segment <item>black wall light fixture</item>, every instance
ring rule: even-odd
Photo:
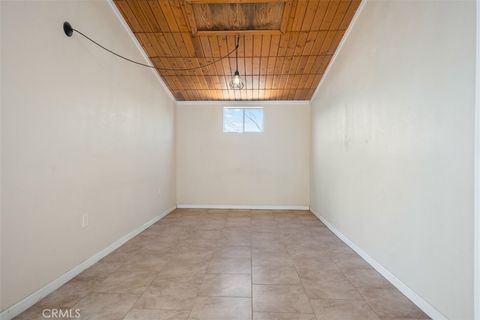
[[[73,34],[73,29],[70,23],[68,22],[64,22],[63,24],[63,28],[64,32],[67,37],[71,37]]]
[[[155,69],[159,71],[187,71],[201,69],[209,66],[223,60],[228,57],[235,52],[237,65],[235,73],[231,82],[236,85],[229,84],[232,89],[243,89],[243,82],[240,78],[238,70],[238,56],[239,40],[239,36],[237,39],[235,48],[223,56],[206,64],[194,67],[186,68],[161,68],[147,64],[136,61],[123,56],[107,48],[91,38],[80,31],[72,27],[68,21],[63,22],[63,28],[64,32],[67,37],[72,37],[74,32],[80,35],[92,43],[104,50],[122,59],[127,61],[141,66],[150,68]],[[238,84],[240,81],[241,85]]]

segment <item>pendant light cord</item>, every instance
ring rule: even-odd
[[[230,56],[234,52],[236,52],[237,68],[238,71],[238,57],[239,37],[237,36],[235,48],[223,56],[215,60],[203,65],[194,67],[186,68],[161,68],[147,64],[132,60],[117,53],[107,48],[75,28],[70,29],[82,36],[86,39],[99,47],[104,50],[118,57],[127,61],[141,66],[150,68],[155,69],[159,71],[187,71],[199,69],[207,67],[220,61]]]
[[[239,42],[240,38],[241,37],[237,36],[236,43],[235,51],[236,55],[236,71],[238,71],[238,50],[237,50],[239,46]]]

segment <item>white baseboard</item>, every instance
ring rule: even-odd
[[[339,238],[359,255],[394,286],[415,304],[424,312],[434,320],[449,320],[444,315],[415,292],[370,256],[362,249],[350,240],[324,218],[310,207],[310,211],[319,219]]]
[[[210,209],[244,209],[249,210],[247,209],[254,210],[309,210],[309,206],[283,205],[285,206],[265,205],[223,205],[201,204],[177,204],[177,208],[187,208]]]
[[[124,243],[133,238],[146,229],[177,208],[173,207],[168,209],[144,224],[114,242],[99,252],[89,258],[40,289],[0,313],[0,320],[10,320],[32,306],[40,300],[63,285],[94,264],[124,244]]]

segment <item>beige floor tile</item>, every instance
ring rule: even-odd
[[[295,266],[294,261],[288,254],[284,253],[280,253],[264,251],[253,250],[252,255],[252,266],[268,266],[272,267],[277,266]]]
[[[365,301],[361,300],[311,300],[311,304],[313,308],[318,320],[381,320],[369,306]]]
[[[116,253],[124,253],[128,254],[133,253],[138,250],[141,246],[139,242],[138,242],[135,238],[128,241],[123,245],[115,250],[112,255],[113,255]]]
[[[251,276],[248,274],[206,274],[206,275],[200,288],[199,293],[200,296],[213,296],[236,297],[251,297]]]
[[[190,313],[190,311],[166,310],[161,310],[139,309],[132,309],[123,320],[187,320]]]
[[[226,222],[226,219],[217,219],[224,216],[222,215],[224,214],[209,214],[208,218],[209,220],[196,226],[198,230],[218,231],[222,230],[225,226]]]
[[[262,209],[253,209],[249,211],[251,211],[252,217],[266,217],[273,218],[275,214],[276,210]]]
[[[210,262],[207,271],[209,273],[234,273],[239,274],[237,273],[250,274],[251,272],[251,258],[213,258]]]
[[[251,247],[249,246],[220,246],[222,247],[218,247],[214,253],[214,257],[221,258],[251,258]]]
[[[163,230],[150,230],[148,229],[142,233],[134,239],[132,240],[132,244],[136,244],[142,248],[155,249],[158,251],[166,251],[171,249],[175,247],[177,241],[178,235],[174,235],[167,232]]]
[[[261,312],[272,312],[309,313],[313,313],[307,297],[302,287],[298,285],[253,285],[253,310]]]
[[[192,308],[199,289],[199,284],[164,280],[155,280],[150,287],[147,288],[134,306],[139,309],[155,309],[178,310],[183,310],[188,311]]]
[[[315,282],[320,281],[328,277],[333,277],[342,278],[346,279],[342,272],[338,268],[335,264],[327,261],[323,263],[316,263],[310,262],[300,263],[296,259],[295,263],[299,276],[302,280]],[[304,259],[299,261],[305,261]]]
[[[176,259],[187,260],[184,262],[193,262],[191,263],[205,262],[211,258],[216,249],[214,248],[208,248],[200,246],[194,245],[184,245],[181,243],[169,256],[169,261]]]
[[[100,262],[117,263],[124,263],[130,260],[132,256],[135,252],[135,249],[131,252],[125,252],[125,251],[121,249],[124,247],[120,247],[120,248],[111,253],[99,261],[102,261]],[[138,246],[136,250],[138,250]]]
[[[330,257],[319,254],[317,257],[311,258],[294,258],[293,260],[299,271],[308,272],[306,271],[319,272],[342,272],[338,266]]]
[[[309,299],[315,299],[315,309],[318,319],[375,319],[372,310],[383,320],[421,320],[429,318],[392,286],[350,248],[341,241],[313,215],[307,211],[177,209],[69,282],[17,318],[21,320],[42,320],[41,311],[44,307],[71,308],[80,305],[84,310],[83,319],[121,319],[130,310],[126,320],[175,320],[196,319],[220,320],[251,319],[253,308],[255,320],[315,320]],[[135,309],[129,310],[136,299]]]
[[[252,278],[254,284],[299,284],[300,282],[297,272],[294,266],[288,265],[267,265],[269,266],[261,265],[254,265],[252,271]]]
[[[225,226],[225,227],[223,230],[223,235],[240,236],[246,236],[250,238],[251,238],[251,228],[250,226],[238,227],[233,227]]]
[[[274,223],[276,224],[252,224],[252,226],[251,230],[254,232],[260,232],[265,233],[278,234],[279,232],[279,226],[277,222]]]
[[[202,262],[195,264],[182,263],[185,261],[179,260],[177,261],[173,261],[169,263],[157,274],[157,278],[166,280],[171,279],[175,279],[175,281],[191,282],[198,283],[202,282],[206,272],[208,265],[204,262]]]
[[[229,211],[229,209],[217,209],[213,208],[211,209],[206,209],[207,213],[212,214],[222,214],[220,215],[224,216],[228,215]]]
[[[44,307],[34,306],[17,316],[12,319],[15,320],[46,320],[46,319],[43,314],[44,309],[52,309],[52,307]],[[67,311],[72,308],[57,308],[59,309],[63,312]],[[51,311],[45,311],[47,316],[51,314],[47,313]]]
[[[252,246],[262,248],[260,247],[279,246],[283,248],[284,248],[284,243],[283,245],[282,241],[284,238],[283,234],[279,232],[278,228],[272,232],[268,232],[260,230],[253,230],[252,235]]]
[[[255,243],[252,247],[252,256],[274,255],[278,257],[287,256],[290,258],[290,256],[286,248],[283,244],[276,240],[272,240],[270,241],[265,241],[260,244],[261,243]]]
[[[129,259],[123,263],[117,271],[140,271],[157,272],[163,269],[164,267],[171,259],[168,255],[156,255],[141,253],[137,253],[135,254],[131,254]]]
[[[354,253],[345,253],[343,254],[336,254],[332,256],[332,260],[336,263],[341,270],[346,271],[358,269],[371,269],[371,266],[364,260],[358,255]]]
[[[414,319],[418,318],[420,319],[429,318],[421,310],[396,289],[393,288],[389,289],[378,289],[367,288],[363,289],[359,289],[366,302],[370,305],[377,315],[383,318],[407,318]]]
[[[113,293],[130,293],[139,295],[139,294],[143,293],[153,280],[156,275],[155,273],[138,271],[121,271],[112,273],[109,277],[102,281],[96,284],[94,288],[94,292]]]
[[[93,293],[81,300],[78,304],[74,306],[74,309],[79,309],[81,317],[78,319],[85,320],[122,320],[138,298],[138,295],[126,294]]]
[[[392,284],[385,279],[385,278],[372,268],[368,269],[354,269],[345,271],[344,273],[348,280],[357,288],[392,288]]]
[[[71,307],[77,303],[94,289],[95,281],[73,279],[37,303],[37,306],[42,307],[47,307],[51,306],[58,307]]]
[[[252,215],[252,211],[250,210],[240,210],[232,209],[228,211],[228,217],[231,218],[249,217],[253,216]]]
[[[252,320],[251,298],[217,297],[201,297],[196,299],[194,308],[191,312],[189,319],[192,320]]]
[[[270,230],[275,230],[275,228],[278,232],[278,226],[277,222],[273,221],[269,221],[263,220],[252,219],[252,232],[273,232]]]
[[[225,233],[224,233],[223,237],[217,241],[218,246],[251,246],[251,236],[248,234]]]
[[[253,320],[317,320],[314,314],[292,313],[274,313],[258,312],[254,312],[253,315]]]
[[[357,253],[349,247],[345,245],[341,245],[343,246],[333,246],[329,248],[329,252],[332,257],[335,258],[336,256],[345,255],[355,255],[359,257]]]
[[[252,214],[251,218],[252,220],[252,224],[255,222],[263,222],[276,223],[275,218],[275,210],[252,210]]]
[[[195,232],[191,233],[186,239],[187,240],[216,240],[220,239],[223,235],[223,232],[219,230],[199,230],[196,228]]]
[[[227,218],[225,225],[227,227],[250,227],[251,225],[251,218],[249,217],[245,217],[242,216],[238,217],[231,217]]]
[[[328,246],[320,247],[322,246],[314,247],[308,247],[299,245],[297,246],[288,248],[288,252],[293,259],[314,259],[319,257],[319,255],[326,256],[328,255]]]
[[[341,274],[330,274],[332,275],[327,275],[321,279],[317,280],[309,280],[301,279],[307,295],[310,299],[358,299],[362,298],[354,286]]]
[[[204,248],[211,250],[215,250],[218,245],[218,240],[208,239],[187,239],[179,241],[179,245],[183,247],[189,247],[194,246]]]
[[[75,279],[84,280],[93,280],[100,281],[108,277],[112,273],[118,270],[122,266],[122,262],[112,262],[100,261],[95,264],[78,275]]]

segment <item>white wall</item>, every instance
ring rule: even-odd
[[[253,206],[309,206],[309,185],[310,109],[308,104],[298,104],[278,105],[258,102],[258,106],[264,106],[264,133],[235,134],[223,132],[223,104],[178,104],[176,116],[177,140],[177,203],[181,205]]]
[[[312,160],[311,205],[315,211],[447,318],[458,320],[473,318],[473,192],[475,65],[475,3],[471,1],[368,1],[358,19],[312,104]]]
[[[142,55],[106,1],[1,1],[1,92],[1,141],[2,147],[1,216],[1,309],[5,309],[53,280],[137,227],[175,205],[174,128],[174,105],[153,72],[127,63],[108,54],[76,35],[69,39],[63,34],[62,25],[65,20],[109,47],[137,60],[143,60]],[[84,213],[89,215],[89,226],[81,229],[81,217]]]

